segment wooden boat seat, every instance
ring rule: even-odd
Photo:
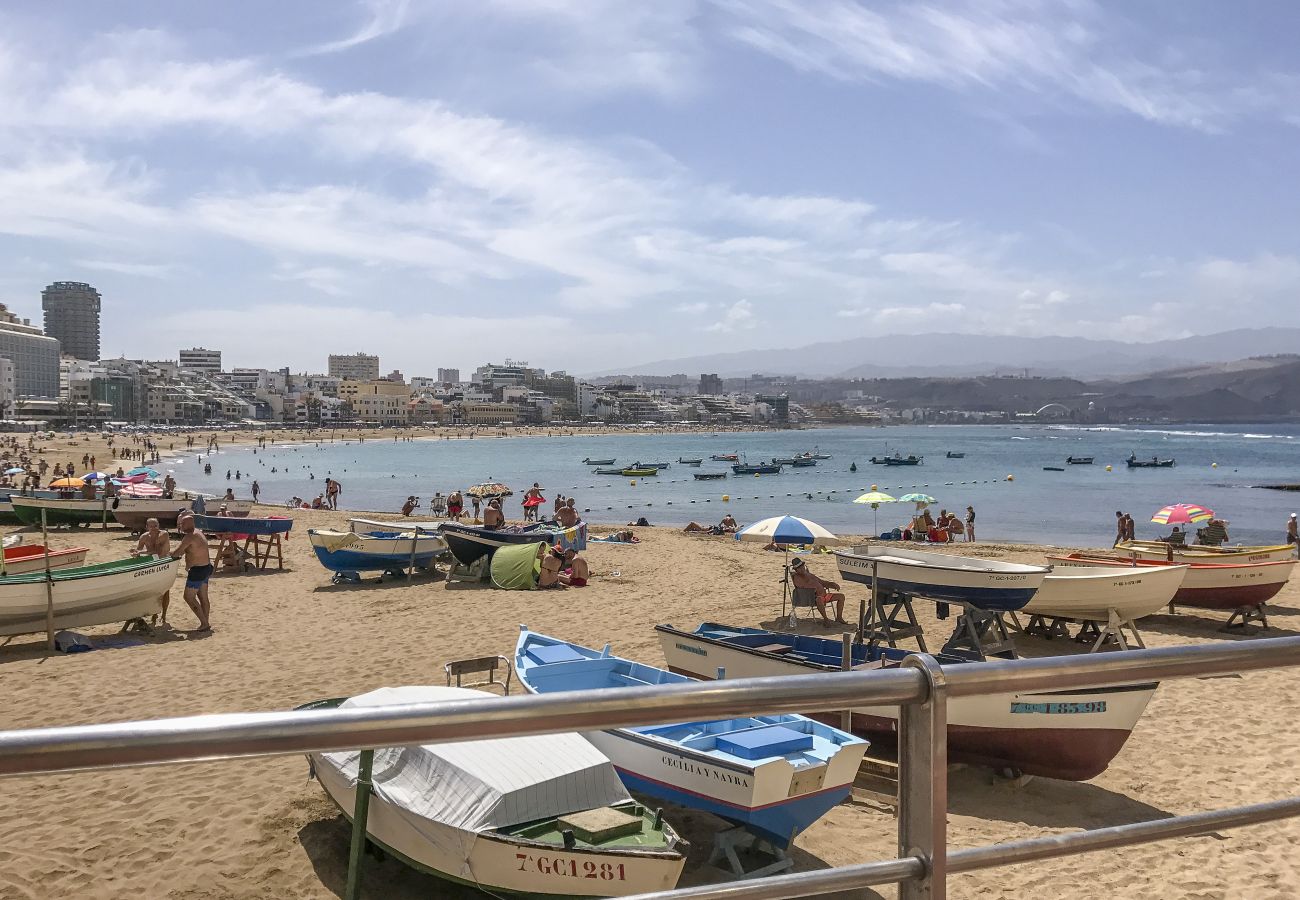
[[[779,643],[773,643],[750,648],[757,652],[780,654],[790,653],[793,649],[790,645]]]

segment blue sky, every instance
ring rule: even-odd
[[[1143,340],[1253,325],[1300,325],[1300,53],[1300,9],[1289,3],[1096,4],[1085,0],[990,0],[936,4],[776,0],[537,0],[171,3],[19,2],[0,11],[0,302],[39,320],[39,289],[52,280],[89,280],[105,295],[104,354],[163,358],[194,344],[225,350],[227,364],[322,370],[326,354],[364,349],[412,375],[509,356],[577,372],[727,349],[786,346],[839,337],[932,331],[1070,335]]]

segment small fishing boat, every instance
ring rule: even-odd
[[[194,515],[195,527],[201,531],[211,534],[232,534],[261,537],[286,534],[292,530],[293,519],[285,516],[253,517],[249,516],[241,517],[205,515]]]
[[[1190,566],[1162,566],[1123,571],[1067,565],[1055,566],[1022,611],[1028,614],[1106,622],[1113,619],[1125,623],[1158,612],[1169,604],[1179,590]]]
[[[786,466],[794,466],[797,458],[799,457],[784,457],[780,458],[774,457],[771,463]],[[815,464],[815,460],[811,461]]]
[[[369,840],[414,869],[493,894],[576,897],[612,897],[673,889],[680,877],[689,845],[664,821],[661,813],[634,802],[608,758],[578,734],[560,734],[375,749],[366,830]],[[380,689],[346,700],[321,700],[299,710],[367,707],[473,699],[489,695],[465,688],[412,686]],[[349,822],[355,809],[360,751],[309,754],[313,774]]]
[[[1049,466],[1043,466],[1043,471],[1064,472],[1065,468],[1061,467]]]
[[[589,457],[582,460],[583,464],[594,466],[608,466],[612,465],[616,462],[616,458],[601,459],[591,458]]]
[[[460,563],[469,566],[485,556],[489,557],[501,546],[542,541],[552,545],[559,543],[581,550],[586,546],[587,525],[583,521],[571,529],[558,529],[554,526],[538,523],[525,526],[510,526],[494,529],[455,522],[444,522],[439,526],[448,548]]]
[[[94,500],[49,498],[10,494],[10,500],[15,516],[25,525],[40,526],[43,510],[49,526],[93,524],[114,520],[110,499],[100,498]]]
[[[626,477],[641,477],[658,476],[660,469],[653,467],[631,467],[620,470],[619,475]]]
[[[694,473],[693,478],[701,481],[708,480],[718,480],[727,478],[727,472],[710,472],[708,473]]]
[[[659,462],[645,463],[638,461],[630,467],[636,469],[648,469],[665,470],[670,468],[670,463],[664,462]]]
[[[867,743],[845,732],[797,715],[764,715],[712,721],[607,730],[584,735],[613,762],[625,784],[633,791],[718,815],[781,848],[787,848],[796,836],[848,796]],[[605,689],[686,682],[688,677],[613,656],[608,645],[601,652],[530,631],[522,625],[515,656],[515,672],[528,692],[541,694],[584,689]]]
[[[746,464],[738,463],[731,466],[732,472],[737,475],[774,474],[780,474],[783,466],[772,463]]]
[[[191,501],[186,499],[142,498],[122,497],[109,501],[110,516],[120,525],[134,532],[146,531],[148,518],[156,518],[159,522],[160,527],[167,529],[174,528],[177,524],[179,512],[183,509],[187,510],[191,508]],[[227,509],[226,515],[237,517],[247,516],[251,510],[251,505],[247,502],[238,502],[225,501]]]
[[[704,459],[700,458],[688,459],[679,457],[677,461],[679,464],[697,467],[701,465]]]
[[[716,454],[711,456],[710,459],[714,461],[735,462],[739,460],[739,455],[735,453],[730,454]]]
[[[1226,611],[1257,607],[1278,594],[1288,581],[1297,562],[1293,560],[1253,563],[1172,563],[1162,560],[1136,560],[1113,554],[1074,553],[1069,555],[1048,557],[1054,562],[1064,565],[1125,569],[1129,572],[1152,568],[1176,568],[1187,567],[1180,586],[1170,602],[1174,604],[1209,610]]]
[[[1161,459],[1154,457],[1150,460],[1139,460],[1135,455],[1131,455],[1126,461],[1128,468],[1169,468],[1175,466],[1175,459]]]
[[[1087,780],[1103,772],[1122,748],[1158,686],[1152,682],[1099,689],[1077,689],[1037,693],[949,697],[947,709],[948,760],[1067,780]],[[659,624],[656,629],[670,671],[702,679],[711,679],[720,667],[729,678],[823,673],[842,670],[841,640],[707,623],[690,632]],[[897,740],[899,711],[897,706],[855,707],[851,712],[852,732],[883,746],[893,746]],[[898,666],[910,651],[867,644],[851,646],[851,666],[855,670]],[[940,652],[934,657],[946,667],[985,664]],[[823,721],[839,723],[839,712],[816,714]]]
[[[819,460],[828,460],[832,458],[832,456],[828,454],[822,454],[817,447],[811,452],[807,452],[803,454],[804,457]]]
[[[595,474],[602,475],[622,475],[623,469],[621,468],[599,468],[595,470]]]
[[[1115,545],[1116,550],[1141,559],[1169,561],[1171,554],[1173,562],[1200,563],[1255,563],[1293,560],[1297,557],[1295,545],[1278,545],[1225,547],[1206,545],[1178,545],[1160,541],[1144,541],[1134,540],[1121,542]]]
[[[23,493],[12,489],[9,493],[0,494],[0,524],[19,524],[21,520],[17,516],[10,501],[10,493],[19,496],[46,498],[53,499],[59,497],[59,492],[51,490],[40,490]]]
[[[942,602],[964,603],[987,611],[1014,611],[1025,607],[1052,567],[1013,563],[892,547],[864,546],[851,550],[834,550],[840,574],[848,581],[871,585],[873,568],[877,571],[882,587]]]
[[[1077,457],[1069,456],[1066,460],[1067,465],[1092,465],[1094,462],[1094,457]]]
[[[416,531],[379,530],[359,532],[324,529],[309,529],[308,538],[318,559],[325,568],[336,573],[336,582],[358,578],[360,572],[373,571],[385,572],[403,570],[412,565],[413,557],[415,567],[425,569],[432,567],[437,556],[448,549],[448,543],[440,534],[424,530]]]
[[[960,459],[965,458],[965,452],[947,451],[946,458],[951,459]]]
[[[893,457],[887,457],[884,461],[885,466],[915,466],[923,464],[923,457],[910,455],[906,457],[897,456]]]
[[[818,459],[814,457],[802,456],[795,458],[791,463],[792,466],[798,468],[817,466]]]
[[[50,551],[42,544],[5,547],[3,552],[4,564],[4,575],[9,576],[39,571],[43,572],[46,568],[57,569],[83,565],[89,548],[81,547]]]
[[[180,560],[145,557],[121,559],[103,563],[55,569],[47,576],[43,569],[23,574],[0,577],[0,636],[45,632],[47,604],[52,593],[53,627],[59,629],[123,622],[161,612],[161,596],[171,587],[182,564]]]

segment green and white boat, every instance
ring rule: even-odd
[[[182,565],[180,559],[144,557],[123,559],[90,565],[53,569],[48,575],[43,571],[0,577],[0,636],[41,632],[46,630],[47,605],[52,597],[54,629],[58,629],[124,622],[158,613],[162,595],[170,589]]]
[[[672,889],[678,881],[689,845],[655,812],[632,800],[609,759],[580,735],[563,734],[375,749],[366,829],[370,840],[410,867],[488,892],[543,897],[614,897]],[[322,700],[299,709],[353,708],[485,698],[484,692],[449,687],[415,686],[379,689],[347,700]],[[309,754],[314,774],[330,797],[350,819],[355,806],[360,751]]]
[[[26,525],[40,526],[43,510],[46,516],[46,523],[51,526],[64,525],[99,524],[103,522],[114,522],[111,498],[85,499],[63,499],[10,494],[14,514],[20,522]]]

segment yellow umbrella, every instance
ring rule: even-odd
[[[873,531],[878,535],[877,511],[881,503],[897,502],[897,498],[891,496],[882,492],[876,491],[870,491],[856,498],[853,503],[870,504],[873,510]]]
[[[62,488],[73,487],[77,488],[84,487],[85,483],[81,478],[70,478],[64,477],[51,482],[49,487],[56,488]]]

